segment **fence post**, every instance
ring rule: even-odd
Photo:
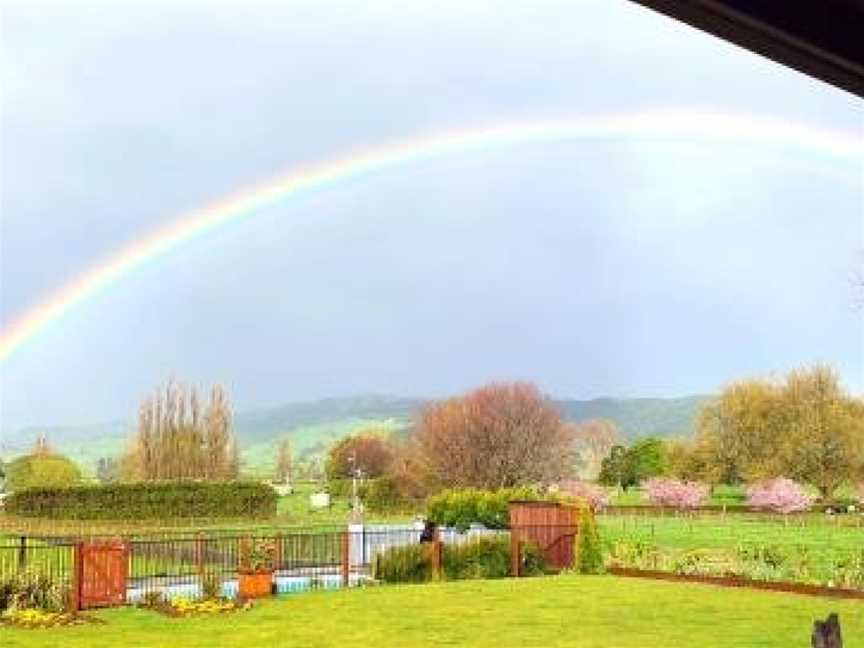
[[[430,546],[431,554],[431,559],[433,578],[439,580],[442,575],[442,562],[443,544],[438,535],[437,531]]]
[[[81,610],[81,594],[83,578],[83,549],[82,542],[78,541],[73,546],[73,560],[71,578],[71,585],[68,603],[69,612],[76,613]]]
[[[194,549],[194,553],[197,571],[199,576],[202,580],[202,587],[205,569],[204,568],[205,563],[204,540],[203,534],[200,532],[196,535]]]
[[[276,571],[283,568],[284,556],[284,548],[283,535],[280,533],[276,533],[274,540],[275,544],[274,559],[274,571]]]
[[[344,587],[348,587],[350,583],[349,577],[350,571],[349,533],[344,531],[341,535],[341,569],[342,583]]]
[[[27,537],[23,535],[20,538],[19,554],[18,559],[19,565],[19,569],[23,571],[26,567],[27,563],[27,554],[26,550],[27,542]]]
[[[513,529],[511,532],[511,573],[513,577],[520,577],[521,548],[521,544],[516,533],[513,532],[517,529]]]

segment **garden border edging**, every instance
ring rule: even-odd
[[[723,577],[715,576],[683,575],[668,572],[617,567],[608,567],[608,573],[618,576],[642,578],[675,582],[707,584],[724,587],[732,587],[754,589],[814,596],[819,596],[846,599],[855,599],[864,600],[864,591],[794,583],[788,583],[773,581],[759,581],[735,576]]]

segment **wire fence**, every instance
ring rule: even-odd
[[[622,567],[675,572],[680,574],[733,575],[754,579],[864,589],[864,526],[861,515],[836,517],[822,515],[796,516],[737,515],[725,516],[696,512],[658,515],[644,514],[600,514],[598,521],[608,562]]]

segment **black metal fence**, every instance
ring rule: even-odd
[[[272,586],[274,594],[357,585],[369,582],[375,558],[392,547],[402,547],[420,543],[422,530],[411,526],[353,525],[346,530],[323,529],[275,530],[239,533],[235,531],[149,535],[120,538],[94,537],[0,536],[0,580],[25,573],[46,575],[59,586],[71,591],[85,577],[78,563],[83,545],[91,547],[104,543],[124,547],[122,581],[126,583],[122,599],[127,603],[142,602],[153,593],[169,599],[178,597],[196,599],[214,593],[229,597],[237,597],[244,543],[263,542],[272,550]],[[438,538],[448,546],[473,542],[482,537],[509,537],[509,532],[483,529],[471,529],[461,533],[452,529],[439,529]],[[96,598],[85,607],[115,604],[114,598],[101,603]]]
[[[74,559],[74,543],[66,538],[19,536],[0,536],[0,580],[27,573],[46,576],[59,587],[66,588],[71,587]]]

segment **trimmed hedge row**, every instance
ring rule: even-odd
[[[5,510],[12,515],[58,519],[97,520],[162,519],[191,517],[214,518],[268,518],[276,515],[277,495],[269,485],[256,482],[219,482],[180,481],[176,482],[152,482],[126,483],[58,488],[30,488],[10,495],[5,502]]]
[[[493,491],[470,488],[445,490],[427,499],[427,515],[430,520],[441,526],[454,527],[461,531],[467,530],[471,524],[478,523],[490,529],[509,529],[509,501],[514,500],[528,500],[549,499],[542,496],[537,489],[530,487],[514,487]]]

